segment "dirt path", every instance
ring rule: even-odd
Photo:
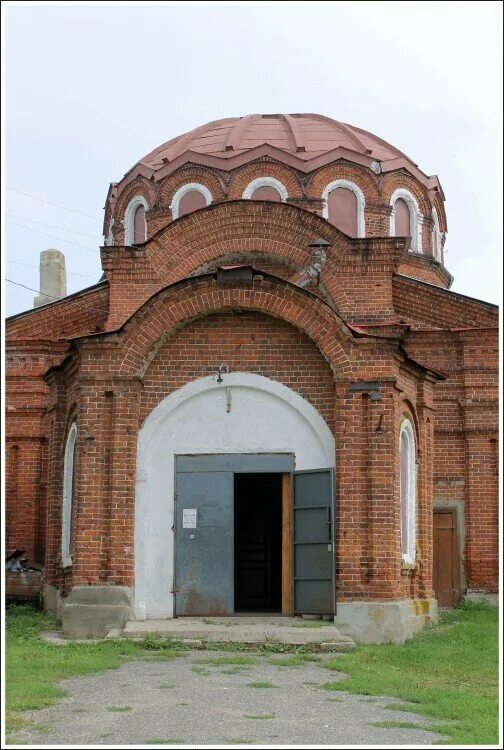
[[[67,680],[60,684],[69,694],[54,707],[26,714],[37,726],[13,733],[11,742],[23,741],[32,744],[105,744],[240,744],[415,744],[430,744],[441,736],[422,729],[374,726],[376,722],[386,721],[424,723],[421,717],[386,707],[395,701],[389,698],[373,698],[328,691],[321,686],[339,677],[323,667],[323,662],[306,662],[296,666],[278,666],[277,660],[289,660],[290,656],[250,656],[254,664],[202,663],[208,660],[231,659],[233,654],[195,651],[167,661],[129,661],[118,669]],[[248,659],[242,653],[237,659]]]

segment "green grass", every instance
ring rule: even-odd
[[[106,710],[110,712],[127,712],[132,711],[132,707],[130,706],[110,706],[106,707]]]
[[[390,705],[395,710],[409,710],[436,721],[423,727],[447,736],[448,740],[438,740],[442,744],[478,745],[498,743],[498,614],[497,609],[484,604],[465,604],[454,610],[444,613],[438,624],[418,633],[414,638],[402,645],[362,646],[352,653],[339,655],[325,663],[328,668],[347,673],[349,678],[325,684],[326,689],[367,695],[394,696],[410,704]]]
[[[247,683],[247,686],[258,689],[263,689],[276,688],[277,686],[269,682],[250,682],[252,683]]]
[[[202,666],[201,666],[196,665],[191,667],[191,671],[202,676],[208,676],[211,674],[211,670]]]
[[[6,610],[6,730],[10,732],[27,725],[19,712],[51,706],[66,694],[57,684],[60,680],[71,677],[90,674],[104,669],[117,668],[128,658],[173,658],[182,654],[187,648],[176,643],[168,643],[151,638],[138,642],[116,639],[96,643],[84,644],[71,643],[64,645],[52,644],[39,638],[40,631],[59,630],[57,622],[30,605],[13,605]]]
[[[388,721],[380,721],[372,723],[372,726],[383,728],[391,728],[414,729],[424,729],[425,727],[417,723],[410,722]]]
[[[215,658],[209,658],[199,659],[194,663],[209,665],[217,667],[222,666],[233,665],[246,666],[258,664],[258,660],[255,657],[238,655],[239,656],[226,656]]]
[[[167,745],[165,744],[174,745],[180,745],[185,744],[185,740],[172,739],[156,738],[146,739],[145,744],[150,745]]]
[[[249,719],[262,720],[274,719],[277,716],[274,714],[267,714],[263,715],[245,715],[245,718]]]
[[[304,665],[307,662],[318,662],[322,658],[314,654],[295,654],[291,656],[283,658],[271,659],[270,662],[272,665],[280,667],[296,667]]]

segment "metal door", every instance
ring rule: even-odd
[[[234,610],[234,580],[233,477],[233,472],[199,472],[177,473],[175,512],[175,615],[219,615],[232,614]]]
[[[335,560],[333,510],[334,504],[333,469],[293,472],[293,521],[294,573],[293,580],[295,613],[335,614]]]

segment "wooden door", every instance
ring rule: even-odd
[[[454,510],[434,511],[433,528],[433,585],[439,608],[450,608],[456,606],[461,599],[460,584],[460,575],[458,541],[456,523],[456,514]]]

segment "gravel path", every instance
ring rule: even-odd
[[[205,664],[205,660],[228,659],[232,654],[195,651],[167,661],[129,661],[118,669],[66,680],[60,684],[69,694],[54,707],[25,714],[38,726],[15,732],[10,742],[22,741],[37,745],[192,744],[347,744],[384,745],[431,744],[441,736],[422,729],[377,727],[374,722],[391,721],[425,723],[421,716],[387,709],[394,699],[357,696],[323,689],[323,684],[344,677],[322,667],[325,656],[318,662],[306,662],[298,666],[279,666],[274,660],[287,659],[288,655],[251,655],[257,662],[251,665]]]

